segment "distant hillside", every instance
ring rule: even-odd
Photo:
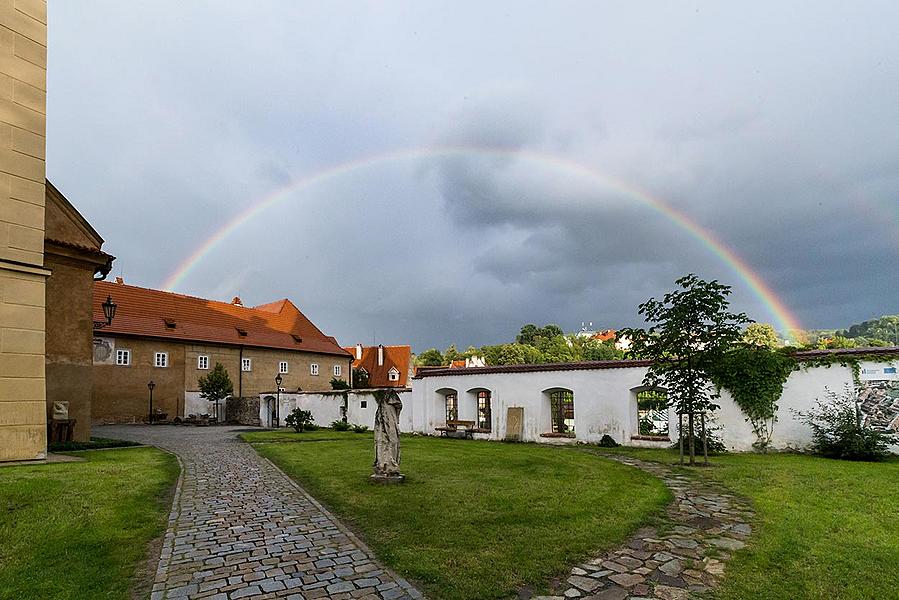
[[[863,340],[869,343],[882,341],[897,345],[899,345],[899,315],[886,315],[879,318],[852,325],[847,329],[836,331],[836,335],[857,340]]]

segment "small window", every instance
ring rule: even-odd
[[[491,428],[492,415],[491,417],[491,392],[483,390],[478,393],[478,428],[489,431]]]
[[[573,392],[566,390],[561,390],[550,393],[552,424],[552,433],[575,434],[574,408],[574,397]]]
[[[197,359],[197,369],[202,370],[208,370],[209,366],[209,357],[206,355],[199,355]]]
[[[446,422],[457,421],[458,419],[458,415],[457,396],[455,393],[445,394],[445,408]]]
[[[121,366],[129,366],[131,363],[131,351],[127,349],[117,349],[116,354],[116,365]]]
[[[168,356],[166,352],[156,352],[154,362],[155,367],[162,368],[166,368],[168,365]]]
[[[395,368],[392,367],[388,373],[388,380],[391,381],[399,381],[399,371]]]
[[[280,361],[279,364],[279,373],[282,374],[287,374],[288,372],[288,362],[286,361]]]
[[[319,365],[316,363],[312,363],[310,366],[310,374],[314,376],[320,375],[319,374]]]
[[[241,364],[241,368],[243,372],[251,372],[252,370],[252,359],[250,358],[243,358]]]
[[[360,403],[360,408],[362,409],[366,409],[367,407],[367,401],[365,400],[361,400]]]
[[[333,373],[335,377],[339,377],[342,373],[342,369],[341,365],[334,365],[333,369]]]

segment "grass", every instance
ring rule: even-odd
[[[148,543],[164,531],[168,509],[167,495],[178,476],[178,463],[172,456],[151,447],[79,453],[86,461],[0,468],[0,599],[41,599],[128,598],[138,569],[147,555]]]
[[[48,450],[51,452],[65,452],[87,450],[137,446],[142,444],[138,442],[97,437],[91,437],[89,441],[85,442],[72,441],[70,442],[60,442],[50,443]]]
[[[899,458],[880,463],[858,463],[791,454],[729,454],[710,458],[714,468],[688,470],[695,476],[713,479],[751,500],[757,513],[754,533],[750,546],[736,553],[728,564],[724,584],[712,596],[718,600],[781,599],[859,600],[899,597]],[[650,460],[671,463],[676,460],[676,452],[619,448],[614,451]]]
[[[378,486],[368,482],[373,455],[372,435],[324,430],[299,434],[291,432],[264,432],[244,434],[244,438],[255,443],[257,450],[277,464],[357,531],[388,566],[416,582],[427,596],[434,598],[507,598],[523,586],[545,587],[551,577],[562,574],[583,558],[617,544],[669,502],[670,494],[658,480],[634,469],[570,448],[412,437],[402,438],[402,468],[408,479],[404,485]]]

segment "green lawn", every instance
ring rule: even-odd
[[[387,565],[416,582],[431,598],[505,598],[524,585],[544,587],[552,576],[563,574],[579,560],[623,541],[629,533],[656,514],[671,498],[661,482],[641,472],[572,448],[553,448],[534,445],[411,437],[402,439],[402,468],[408,479],[404,485],[378,486],[368,483],[373,457],[372,435],[323,431],[307,433],[267,432],[244,434],[244,438],[255,442],[301,440],[297,443],[259,443],[256,450],[271,459],[359,532]]]
[[[751,499],[757,512],[756,530],[749,546],[736,554],[728,565],[724,584],[713,596],[721,600],[790,600],[799,599],[842,600],[899,598],[899,458],[883,463],[857,463],[789,454],[730,454],[710,458],[714,468],[689,470],[694,476],[707,477],[720,482],[733,491]],[[677,456],[674,452],[615,449],[644,459],[672,463]]]
[[[87,461],[0,468],[0,599],[27,600],[105,598],[128,598],[137,568],[146,557],[149,542],[164,531],[169,505],[164,501],[178,476],[178,463],[171,455],[151,447],[78,453]]]

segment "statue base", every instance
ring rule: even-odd
[[[406,477],[402,474],[390,475],[386,475],[372,474],[370,477],[370,482],[378,484],[396,484],[403,483]]]

